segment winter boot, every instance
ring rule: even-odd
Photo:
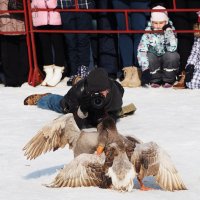
[[[128,87],[134,88],[137,87],[141,86],[141,72],[139,68],[138,70],[138,68],[133,66],[132,69],[132,77],[130,81],[129,82]]]
[[[41,98],[50,94],[52,93],[45,93],[43,94],[34,94],[27,97],[26,97],[24,101],[24,105],[36,105],[39,99],[41,99]]]
[[[174,83],[173,88],[176,89],[185,89],[185,71],[183,71],[180,76],[181,77],[179,81]]]
[[[128,116],[126,115],[130,115],[134,114],[135,110],[136,112],[136,108],[134,104],[132,103],[131,103],[127,105],[122,107],[121,111],[120,111],[118,116],[121,118]]]
[[[48,82],[47,80],[47,85],[53,87],[55,86],[61,81],[62,75],[64,71],[64,67],[56,66],[54,66],[54,71],[53,76]]]
[[[46,86],[48,81],[50,81],[53,77],[54,69],[54,65],[47,65],[43,67],[43,69],[46,74],[45,78],[41,84],[42,86]]]
[[[121,85],[124,87],[129,87],[129,83],[132,77],[133,73],[132,66],[128,67],[123,68],[124,74],[124,79],[125,80],[121,81]]]

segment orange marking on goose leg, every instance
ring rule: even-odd
[[[147,187],[143,184],[142,180],[141,180],[137,177],[138,180],[140,185],[140,190],[142,191],[146,191],[153,190],[153,188]]]

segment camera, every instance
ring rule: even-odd
[[[102,94],[98,93],[92,93],[91,96],[91,106],[95,109],[100,109],[104,107],[105,102],[105,98]]]

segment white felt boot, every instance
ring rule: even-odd
[[[64,71],[64,67],[56,66],[54,66],[54,73],[52,79],[50,79],[47,83],[47,85],[53,87],[57,85],[61,80],[63,71]]]
[[[53,78],[54,70],[54,65],[47,65],[43,66],[43,69],[46,75],[45,74],[45,78],[41,84],[43,86],[47,86],[47,82],[51,80]]]

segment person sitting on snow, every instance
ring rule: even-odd
[[[154,88],[162,86],[166,88],[171,87],[175,81],[179,66],[180,57],[177,51],[177,41],[176,34],[173,32],[174,28],[172,22],[169,20],[167,11],[159,11],[165,9],[165,8],[161,6],[157,6],[151,9],[156,10],[151,13],[151,18],[145,30],[149,31],[153,30],[158,32],[150,33],[144,33],[141,39],[140,43],[138,47],[138,56],[137,54],[139,64],[142,70],[142,86],[149,86],[149,83]]]

